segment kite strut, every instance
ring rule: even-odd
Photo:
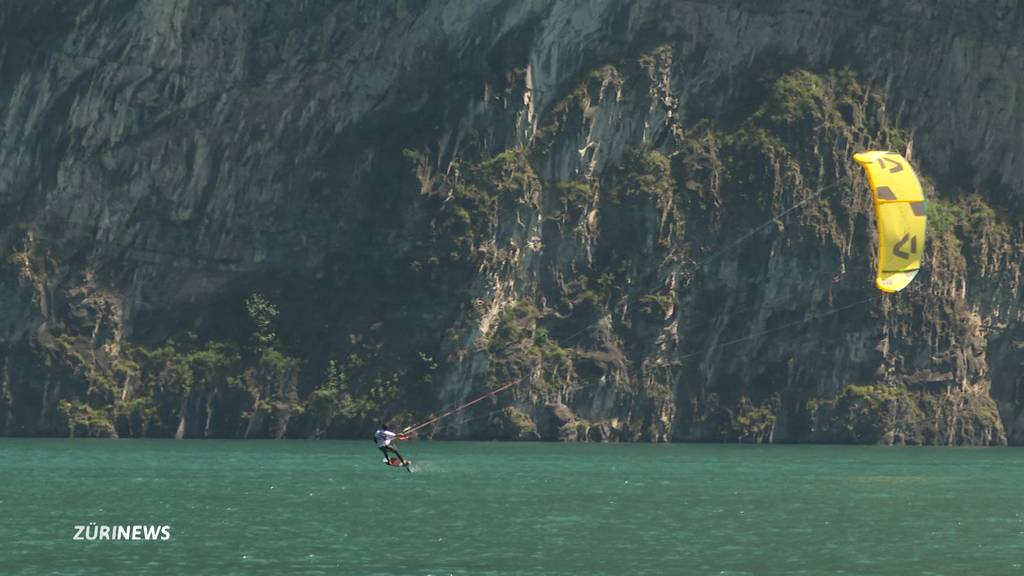
[[[434,423],[446,417],[456,413],[500,392],[513,386],[517,382],[513,382],[502,386],[446,412],[414,426],[408,427],[402,430],[402,434],[410,434],[424,427]]]

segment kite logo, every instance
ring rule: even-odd
[[[892,252],[897,257],[903,259],[909,259],[910,254],[917,254],[917,237],[916,235],[912,237],[908,234],[905,234],[894,246]],[[909,253],[902,250],[908,241],[910,242],[910,249]]]
[[[883,170],[887,168],[886,162],[888,161],[893,167],[888,171],[891,173],[897,173],[902,171],[903,167],[901,163],[895,160],[891,159],[886,160],[884,157],[879,157],[877,161]]]

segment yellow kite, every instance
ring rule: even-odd
[[[909,162],[898,153],[886,151],[867,151],[854,154],[853,159],[863,167],[867,175],[874,202],[879,241],[879,256],[875,284],[881,291],[896,292],[906,287],[918,273],[924,248],[926,224],[926,207],[922,188]]]

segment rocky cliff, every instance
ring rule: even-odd
[[[0,430],[9,435],[361,437],[379,416],[406,425],[510,382],[516,386],[425,431],[434,437],[593,440],[996,444],[1024,442],[1021,269],[1024,252],[1024,130],[1023,7],[1011,0],[718,2],[364,2],[218,3],[187,0],[6,3],[0,13]],[[867,183],[849,156],[868,147],[899,150],[915,163],[930,201],[926,267],[907,291],[881,296],[872,286],[876,239]]]

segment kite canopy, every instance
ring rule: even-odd
[[[875,284],[883,292],[897,292],[906,287],[915,277],[919,269],[924,247],[926,223],[926,207],[922,188],[909,162],[898,153],[886,151],[866,151],[854,155],[853,159],[863,167],[867,175],[874,202],[879,241],[879,256]]]

